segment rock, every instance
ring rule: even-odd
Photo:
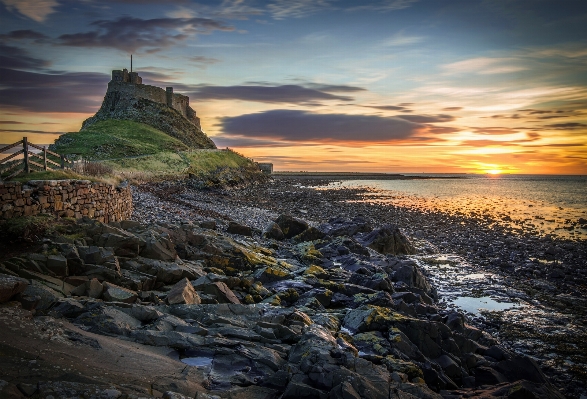
[[[349,311],[344,318],[342,323],[344,327],[353,332],[378,331],[387,331],[390,327],[394,326],[396,322],[403,320],[405,317],[387,308],[383,308],[378,306],[362,306],[362,307]]]
[[[446,375],[452,379],[461,380],[462,376],[462,372],[460,366],[452,359],[447,355],[444,354],[435,360],[437,364],[441,367]]]
[[[478,387],[484,385],[494,385],[505,382],[508,382],[508,380],[504,375],[492,368],[485,366],[480,366],[472,369],[472,373],[475,378],[475,385]]]
[[[213,295],[215,296],[219,303],[225,303],[240,304],[239,300],[233,292],[228,287],[225,283],[221,282],[215,282],[200,287],[204,294]]]
[[[80,257],[85,263],[90,264],[101,265],[107,262],[114,260],[114,251],[111,249],[101,247],[93,246],[78,246],[77,249]]]
[[[433,289],[428,280],[422,273],[415,262],[409,260],[407,261],[402,261],[398,262],[391,267],[392,271],[390,272],[391,280],[395,282],[404,282],[410,287],[417,288],[423,291],[431,297],[436,298],[436,291]]]
[[[524,356],[516,356],[515,358],[500,361],[494,368],[503,375],[511,382],[519,380],[526,380],[532,382],[546,384],[548,380],[536,362],[531,358]]]
[[[148,323],[158,319],[164,315],[164,314],[152,306],[133,305],[130,310],[129,314],[136,319],[142,322]]]
[[[216,228],[216,222],[213,220],[207,220],[205,221],[201,221],[199,224],[199,226],[205,229],[215,230]]]
[[[415,247],[396,225],[386,225],[378,229],[376,229],[362,237],[359,241],[364,245],[382,254],[391,254],[396,255],[415,254],[416,252]]]
[[[141,326],[141,322],[124,312],[113,307],[98,303],[89,307],[88,311],[74,319],[74,323],[86,326],[88,331],[96,333],[109,335],[112,334],[116,335],[129,336],[133,330]]]
[[[326,393],[322,391],[300,382],[290,381],[280,399],[301,399],[305,398],[312,399],[327,399]]]
[[[137,293],[133,291],[104,281],[103,285],[104,289],[103,294],[104,300],[108,301],[128,303],[134,303],[138,297]]]
[[[98,245],[104,247],[112,247],[116,256],[132,258],[139,255],[140,246],[145,244],[139,237],[132,235],[122,235],[110,233],[106,233],[101,235],[97,241]]]
[[[368,220],[360,215],[350,220],[342,217],[340,217],[331,219],[326,223],[319,226],[319,230],[330,236],[352,236],[358,233],[366,233],[371,231],[372,227]]]
[[[8,302],[11,298],[25,290],[30,283],[25,279],[4,274],[0,274],[0,303]]]
[[[227,231],[228,233],[235,234],[252,237],[253,233],[252,229],[248,226],[243,225],[233,221],[230,221],[226,231]]]
[[[31,284],[27,286],[25,290],[20,294],[35,298],[36,297],[40,298],[39,299],[34,308],[42,311],[50,309],[56,302],[65,297],[65,295],[57,291],[50,288],[46,285],[34,280],[32,280]]]
[[[200,304],[201,300],[190,281],[186,278],[185,278],[174,285],[168,293],[166,300],[168,304]]]
[[[68,275],[68,270],[67,259],[62,255],[48,255],[46,265],[47,269],[57,276],[64,277]]]
[[[86,285],[87,289],[86,291],[88,296],[92,298],[96,298],[97,299],[101,297],[104,289],[103,285],[96,278],[92,278]]]
[[[265,228],[263,232],[263,237],[271,239],[280,240],[282,240],[286,237],[278,224],[274,222],[270,222]]]
[[[140,256],[147,258],[165,261],[174,261],[177,256],[173,243],[169,240],[156,234],[154,231],[148,231],[142,238],[145,240],[145,246],[140,251]]]
[[[274,222],[279,226],[283,233],[286,238],[291,238],[301,233],[309,227],[305,221],[295,218],[289,215],[281,214]]]
[[[309,227],[301,233],[292,238],[297,242],[301,242],[318,240],[324,238],[325,234],[321,231],[314,227]]]

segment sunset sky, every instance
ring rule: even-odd
[[[159,0],[0,0],[0,144],[14,143],[26,135],[32,143],[50,144],[63,132],[78,131],[83,121],[99,109],[112,69],[130,68],[130,54],[144,83],[162,87],[173,86],[176,92],[188,95],[206,133],[221,147],[230,147],[256,160],[273,162],[276,170],[402,172],[434,172],[587,174],[587,0],[378,0],[374,1],[344,0],[227,0],[223,1]]]

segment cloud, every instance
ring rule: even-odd
[[[24,123],[20,121],[6,120],[0,120],[0,124],[22,124]]]
[[[443,65],[440,67],[448,73],[472,73],[484,75],[499,74],[523,71],[528,69],[528,68],[519,64],[520,61],[514,58],[500,58],[478,57]]]
[[[400,118],[411,122],[418,123],[431,123],[448,122],[457,119],[453,116],[444,114],[439,114],[437,115],[395,115],[396,118]]]
[[[409,7],[420,0],[382,0],[384,1],[372,2],[368,2],[371,4],[352,7],[349,8],[348,11],[360,11],[364,10],[369,11],[380,11],[384,12],[404,9]]]
[[[443,111],[458,111],[463,109],[463,107],[446,107],[441,110]]]
[[[309,83],[305,86],[311,87],[310,88],[326,92],[353,92],[366,91],[366,89],[361,87],[344,85],[333,85],[323,84]]]
[[[361,144],[366,143],[372,144],[392,142],[408,138],[425,129],[425,126],[394,117],[384,117],[372,115],[320,114],[297,110],[271,110],[258,113],[222,118],[220,124],[225,135],[253,138],[272,139],[278,141],[300,142],[347,143]]]
[[[421,36],[406,36],[403,32],[399,32],[388,39],[382,42],[382,45],[391,47],[409,45],[418,43],[422,42],[425,38]]]
[[[43,22],[47,17],[49,15],[54,12],[55,7],[59,4],[54,0],[1,0],[9,11],[13,12],[15,11],[37,22]]]
[[[328,9],[332,8],[333,0],[299,0],[295,1],[287,0],[276,0],[267,6],[268,11],[269,11],[274,19],[299,18],[303,17]]]
[[[143,19],[126,16],[113,20],[103,20],[95,21],[91,25],[96,26],[97,30],[83,33],[67,34],[61,35],[58,39],[58,43],[65,46],[84,47],[88,48],[95,47],[115,48],[127,52],[133,52],[139,49],[146,49],[151,52],[176,44],[196,34],[206,34],[216,30],[231,31],[235,29],[211,18],[169,18]]]
[[[571,123],[550,124],[545,127],[560,130],[570,130],[583,129],[587,128],[587,124],[583,123],[569,122]]]
[[[195,65],[199,67],[200,68],[204,68],[210,65],[212,65],[221,62],[219,59],[209,57],[201,56],[193,56],[187,58],[190,63]]]
[[[109,80],[109,75],[94,73],[39,73],[0,68],[0,107],[7,108],[17,108],[34,112],[40,112],[95,113],[99,107],[104,94],[106,85]]]
[[[191,95],[194,101],[215,99],[220,100],[237,100],[270,103],[306,103],[311,101],[328,100],[353,101],[352,97],[336,95],[322,91],[297,85],[266,86],[256,85],[244,85],[242,86],[202,86],[196,89]]]
[[[410,110],[408,110],[404,107],[402,106],[384,105],[380,106],[370,105],[364,105],[366,106],[361,106],[363,107],[376,109],[390,111],[397,111],[410,112]]]
[[[40,69],[48,66],[49,62],[45,60],[34,58],[29,56],[28,52],[20,48],[6,45],[0,43],[0,65],[2,68],[27,69]]]
[[[0,35],[0,40],[32,40],[38,43],[45,41],[49,37],[41,33],[31,30],[16,30],[8,33]]]

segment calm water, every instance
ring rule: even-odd
[[[587,222],[578,224],[579,218],[587,219],[587,176],[523,175],[434,175],[414,174],[413,176],[444,177],[437,179],[413,180],[353,180],[340,183],[343,187],[369,186],[378,189],[377,201],[389,202],[396,205],[430,210],[439,209],[452,213],[473,217],[492,218],[498,223],[505,224],[513,228],[543,234],[553,234],[568,238],[587,239]],[[384,199],[379,198],[383,189]]]

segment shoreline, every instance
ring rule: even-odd
[[[576,241],[553,237],[538,237],[531,234],[516,235],[501,226],[495,226],[482,218],[472,218],[448,214],[439,210],[435,212],[364,202],[370,190],[366,188],[351,188],[315,189],[338,179],[298,178],[275,179],[271,182],[248,187],[204,192],[193,191],[182,183],[161,185],[151,191],[159,199],[170,200],[176,213],[168,220],[178,222],[183,217],[207,218],[214,217],[220,225],[231,220],[259,229],[278,214],[287,213],[317,225],[337,216],[363,215],[378,225],[388,222],[396,223],[411,238],[431,243],[430,252],[456,254],[474,266],[475,273],[494,273],[502,278],[504,287],[519,293],[516,300],[527,301],[559,315],[559,319],[549,320],[555,325],[562,322],[584,329],[587,324],[587,288],[585,284],[587,273],[587,241]],[[471,317],[478,327],[498,333],[500,328],[506,332],[502,338],[513,349],[526,332],[510,320],[500,320],[507,312],[481,318]],[[587,362],[563,370],[553,366],[547,354],[553,347],[545,347],[536,357],[546,368],[558,387],[569,393],[567,385],[577,378],[584,378]],[[576,343],[586,338],[584,332],[563,338]],[[538,328],[533,338],[548,339]],[[587,380],[579,384],[586,390]],[[184,209],[187,213],[179,216],[180,209]],[[141,214],[141,219],[150,218],[145,214]],[[569,356],[564,350],[562,356]],[[511,252],[517,253],[512,259]]]

